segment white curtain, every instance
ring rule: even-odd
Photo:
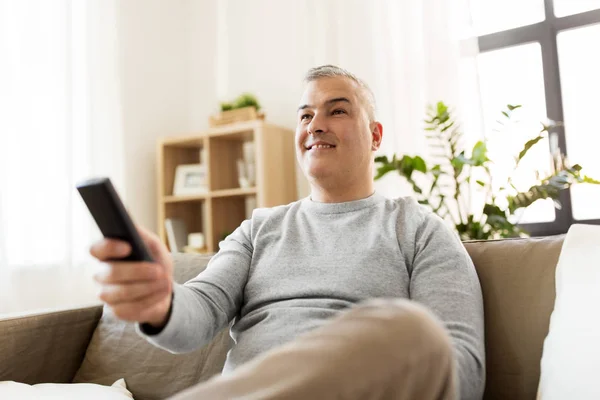
[[[111,1],[39,0],[0,0],[0,269],[17,268],[75,268],[92,261],[88,251],[90,244],[100,235],[75,188],[76,182],[95,175],[109,176],[118,187],[122,187],[122,133],[118,89],[115,3]]]
[[[224,0],[219,3],[217,94],[222,99],[231,98],[244,91],[255,92],[262,101],[269,119],[287,126],[295,126],[295,111],[301,92],[301,78],[308,68],[323,64],[335,64],[347,69],[364,79],[374,91],[378,107],[378,117],[384,127],[384,137],[380,153],[425,154],[427,150],[423,132],[426,104],[442,100],[458,108],[461,98],[459,79],[460,46],[458,25],[464,20],[465,3],[446,0],[306,0],[299,1],[257,0],[250,2],[241,0]],[[376,183],[380,192],[390,196],[406,195],[412,193],[400,178],[391,175]]]

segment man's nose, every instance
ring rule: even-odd
[[[325,132],[325,125],[321,118],[315,115],[311,120],[307,128],[308,133],[313,135],[317,134],[321,134]]]

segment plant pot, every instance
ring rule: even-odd
[[[211,127],[226,125],[238,122],[248,121],[260,119],[264,119],[264,114],[257,112],[256,107],[244,107],[238,109],[223,111],[215,115],[210,116],[209,123]]]

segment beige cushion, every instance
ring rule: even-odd
[[[544,344],[541,366],[540,399],[545,400],[576,399],[578,400],[600,399],[600,386],[598,382],[600,367],[600,226],[573,225],[567,234],[556,272],[556,302],[551,318],[549,332]]]
[[[84,400],[129,400],[133,399],[132,395],[127,389],[124,380],[120,379],[110,386],[106,386],[93,384],[54,384],[50,383],[31,385],[9,381],[0,382],[0,399],[37,400]]]
[[[555,237],[472,242],[466,242],[465,245],[474,262],[481,283],[484,300],[487,380],[484,400],[494,399],[529,400],[535,398],[539,379],[543,341],[548,331],[549,319],[553,308],[555,295],[554,274],[564,236]]]
[[[87,382],[108,384],[121,377],[125,378],[129,389],[137,400],[163,399],[188,387],[221,372],[231,340],[227,329],[223,330],[210,345],[196,351],[185,354],[173,354],[153,346],[147,342],[135,332],[134,324],[118,321],[107,307],[95,331],[81,366],[75,377],[74,382]],[[184,254],[174,254],[175,262],[175,282],[182,283],[196,276],[206,265],[209,259],[207,256]]]

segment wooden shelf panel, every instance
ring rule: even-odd
[[[209,140],[209,172],[210,190],[215,191],[237,188],[239,187],[237,160],[242,159],[243,155],[244,140],[230,140],[230,136],[224,136],[222,137],[211,137]]]
[[[213,215],[212,224],[213,232],[212,243],[209,243],[209,248],[216,250],[218,250],[218,244],[227,235],[235,231],[246,218],[245,205],[245,199],[242,197],[221,197],[212,200],[212,207]]]
[[[226,126],[212,128],[206,131],[204,135],[211,137],[225,137],[234,139],[247,140],[252,134],[254,130],[263,126],[264,122],[261,120],[255,120],[251,121],[246,121],[228,125]]]
[[[164,196],[162,201],[166,204],[175,203],[188,202],[195,201],[199,201],[207,199],[209,197],[210,197],[209,193],[194,195],[186,196]]]
[[[252,140],[253,130],[268,125],[260,120],[256,120],[252,121],[246,121],[219,127],[211,128],[205,131],[183,136],[175,136],[162,139],[163,146],[184,147],[194,147],[196,148],[204,146],[206,137],[216,137],[225,139],[240,140]]]
[[[210,192],[210,196],[213,198],[226,197],[232,197],[239,196],[254,195],[257,193],[257,189],[255,187],[251,188],[238,188],[218,190]]]
[[[180,137],[165,138],[162,143],[165,146],[183,148],[199,148],[204,147],[205,135],[199,134],[199,135]]]
[[[254,187],[250,188],[238,188],[218,190],[202,194],[186,196],[163,196],[163,202],[167,204],[174,203],[190,202],[197,201],[201,201],[210,198],[233,197],[241,196],[256,195],[257,191],[258,190]]]

